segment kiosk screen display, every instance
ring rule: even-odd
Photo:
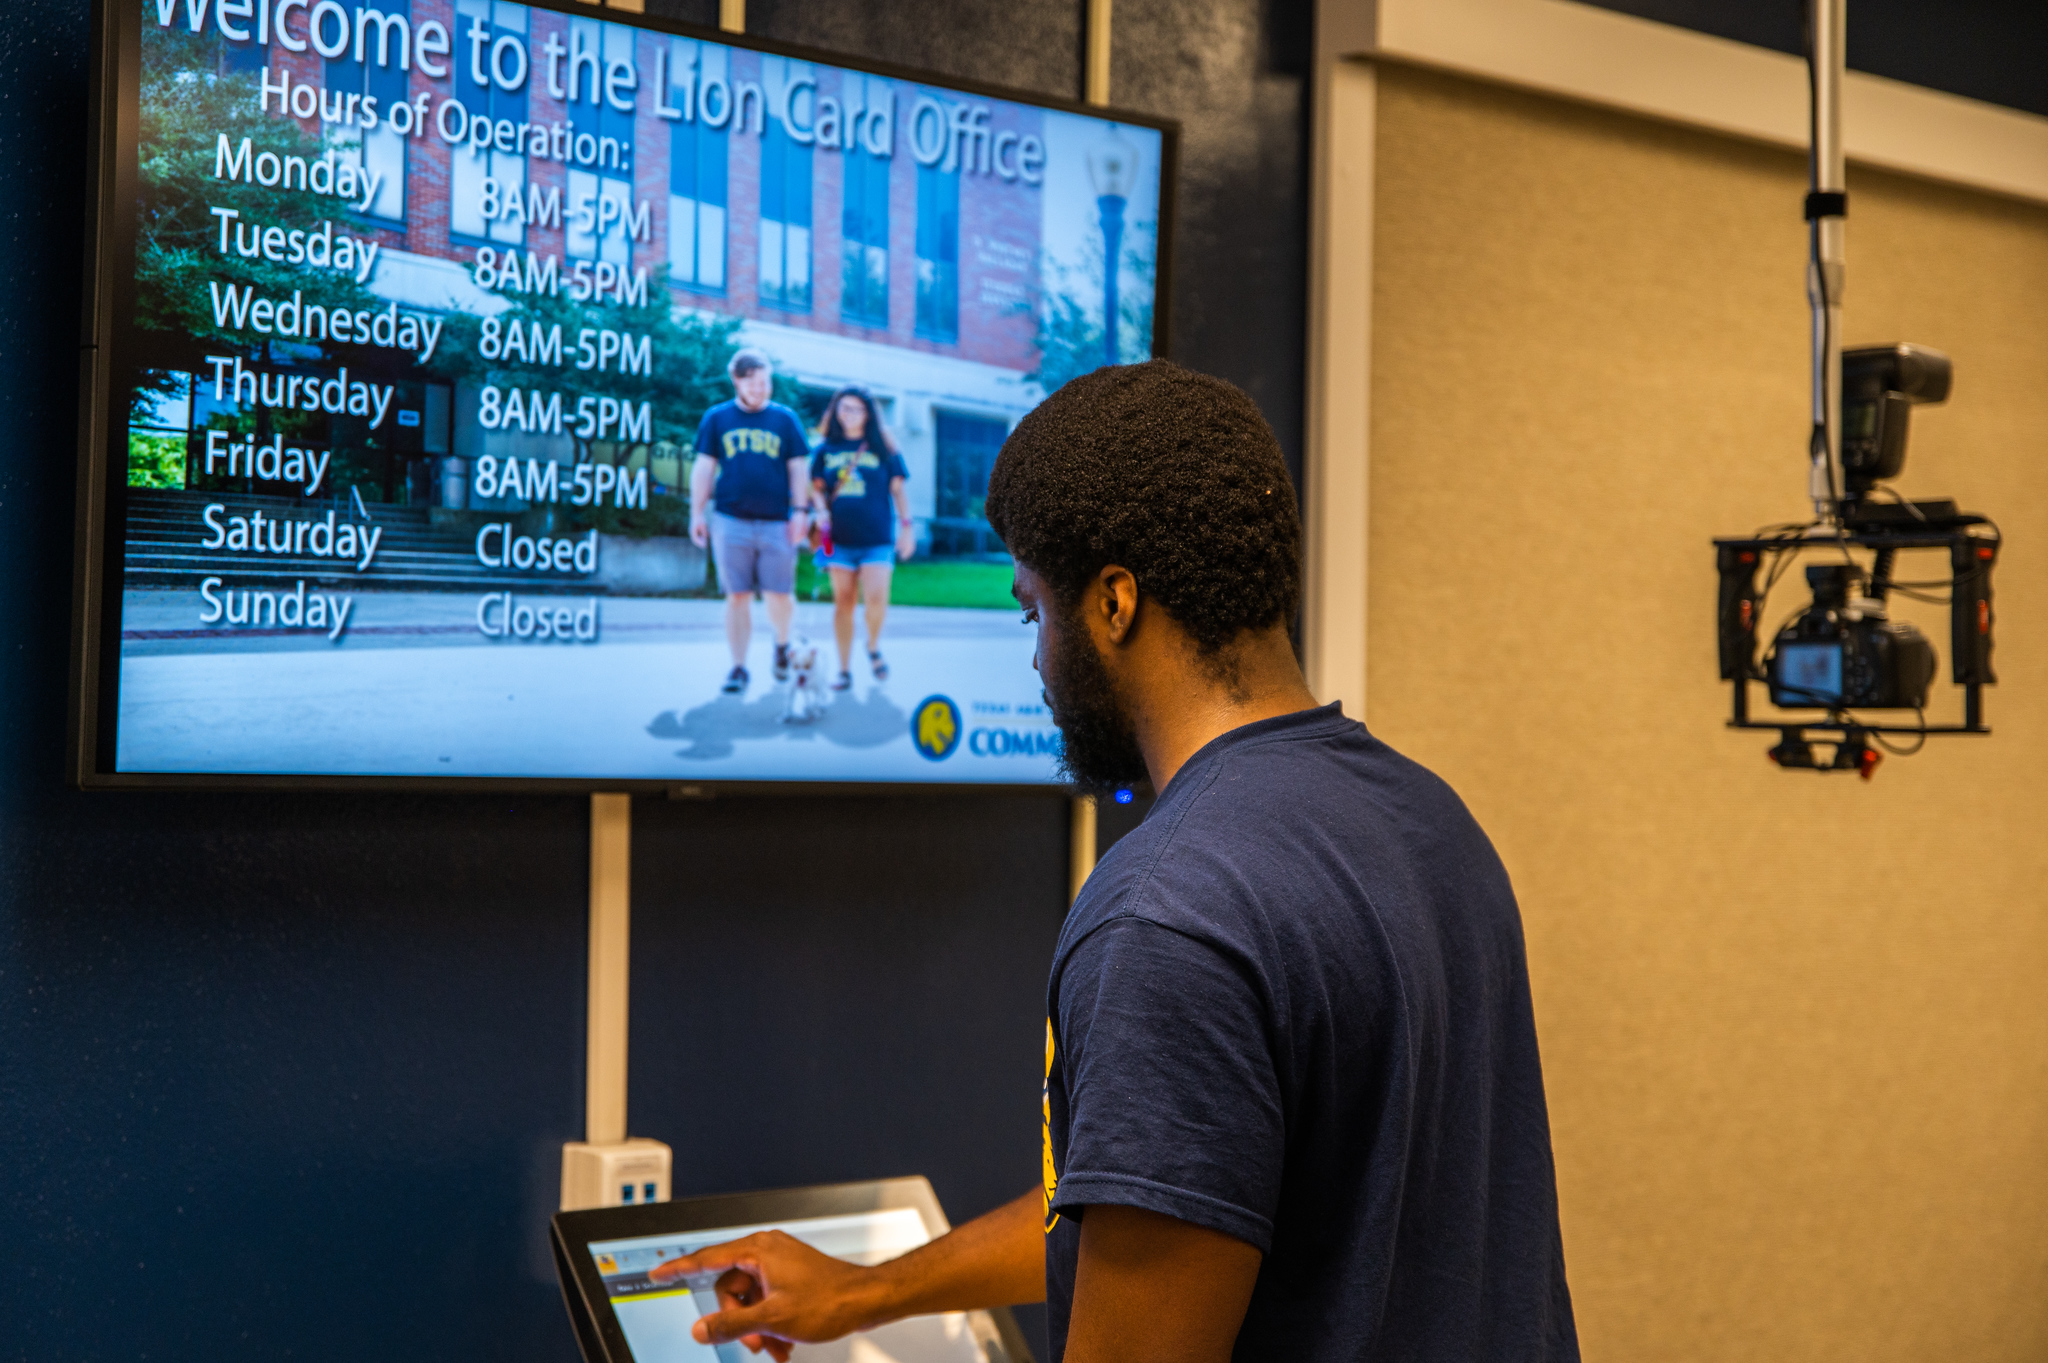
[[[588,1245],[607,1298],[636,1363],[740,1363],[751,1358],[742,1345],[705,1346],[690,1337],[693,1322],[718,1310],[712,1275],[699,1275],[674,1283],[651,1281],[649,1272],[664,1261],[758,1231],[778,1228],[828,1254],[866,1266],[899,1256],[930,1239],[916,1209],[897,1209],[704,1231],[592,1242]],[[995,1330],[984,1321],[964,1312],[909,1319],[829,1345],[799,1347],[795,1357],[822,1363],[984,1363]]]
[[[983,499],[992,460],[1017,420],[1072,374],[1157,352],[1174,132],[1159,122],[982,92],[600,11],[476,0],[108,0],[103,14],[101,230],[93,296],[78,776],[90,785],[195,777],[1029,783],[1053,780],[1058,748]]]

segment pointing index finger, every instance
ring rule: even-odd
[[[709,1247],[661,1263],[649,1272],[649,1278],[666,1281],[681,1277],[752,1265],[752,1257],[747,1250],[748,1240],[739,1240]]]

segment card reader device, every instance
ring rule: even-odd
[[[718,1310],[711,1274],[658,1284],[649,1272],[665,1261],[756,1232],[777,1229],[838,1258],[867,1266],[897,1257],[951,1229],[929,1183],[921,1176],[560,1212],[552,1220],[551,1243],[564,1298],[585,1363],[755,1363],[742,1344],[699,1345],[689,1332],[696,1319]],[[913,1317],[828,1344],[798,1346],[793,1357],[806,1363],[1034,1363],[1008,1309]]]

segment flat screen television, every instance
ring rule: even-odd
[[[1175,146],[1173,124],[575,4],[428,0],[108,0],[96,16],[94,253],[85,303],[73,775],[84,786],[403,783],[1035,785],[1056,780],[1057,750],[1001,546],[981,514],[991,462],[1017,420],[1074,373],[1162,353]]]

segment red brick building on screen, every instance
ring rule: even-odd
[[[386,0],[373,8],[325,4],[323,42],[294,53],[277,44],[229,43],[228,66],[258,73],[271,101],[377,179],[354,227],[374,230],[383,250],[370,287],[410,306],[490,313],[505,304],[476,281],[478,261],[556,257],[565,272],[578,263],[627,290],[664,268],[675,305],[745,319],[742,334],[815,395],[852,382],[873,390],[911,467],[911,497],[925,537],[944,551],[990,549],[979,512],[989,464],[1013,422],[1035,403],[1046,143],[1042,110],[494,0]],[[480,430],[464,418],[476,397],[457,390],[443,459],[493,452],[534,456],[559,438]],[[658,486],[678,487],[688,460],[676,449],[636,447]],[[338,22],[338,9],[360,39],[331,59]],[[384,43],[414,42],[405,64],[373,54]],[[460,478],[437,480],[435,499],[455,500]],[[377,126],[361,126],[374,98]]]

